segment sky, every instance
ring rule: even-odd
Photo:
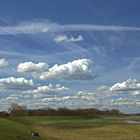
[[[139,16],[140,10],[140,0],[105,0],[59,0],[26,0],[22,1],[16,0],[0,0],[1,4],[0,5],[0,110],[7,110],[13,102],[22,105],[26,105],[29,109],[46,108],[59,108],[64,107],[72,109],[79,108],[97,108],[102,110],[115,108],[126,113],[140,113],[140,36],[140,20]]]

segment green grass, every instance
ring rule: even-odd
[[[18,117],[20,118],[14,117],[16,118],[4,119],[0,118],[0,140],[48,140],[52,139],[48,137],[39,130],[36,126],[30,125],[30,120],[28,125],[27,126],[26,119],[29,120],[26,118]],[[38,131],[41,136],[40,138],[31,136],[31,131]],[[34,119],[34,117],[30,119],[33,121]],[[36,117],[35,120],[37,121]],[[25,122],[24,120],[25,118]],[[21,122],[23,123],[20,123]]]
[[[0,140],[9,140],[24,139],[30,139],[30,134],[29,136],[30,131],[31,130],[27,127],[18,123],[11,121],[3,119],[0,119]]]
[[[131,117],[119,116],[91,116],[87,117],[77,116],[50,116],[44,117],[12,117],[6,118],[4,119],[0,118],[0,140],[53,140],[104,140],[140,140],[140,124],[129,124],[125,121],[131,119]],[[31,130],[39,132],[39,133],[41,137],[40,138],[32,137],[30,134]],[[137,116],[138,119],[140,119],[140,116]]]

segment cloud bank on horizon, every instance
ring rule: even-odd
[[[35,108],[38,103],[38,107],[43,107],[51,105],[51,107],[55,108],[59,107],[63,107],[68,105],[72,108],[78,107],[89,107],[101,105],[105,109],[108,105],[107,101],[110,101],[111,106],[119,108],[126,105],[135,106],[139,107],[139,102],[138,98],[140,94],[140,83],[135,79],[129,79],[125,81],[118,83],[116,83],[109,87],[107,86],[103,86],[97,87],[97,90],[93,92],[94,91],[75,91],[74,90],[72,94],[68,94],[73,90],[70,88],[66,87],[59,84],[53,85],[52,84],[46,85],[41,85],[37,83],[35,83],[33,79],[28,80],[22,77],[17,78],[13,77],[10,77],[6,78],[1,78],[0,81],[0,86],[1,88],[0,94],[2,94],[1,92],[5,92],[10,94],[6,98],[0,99],[2,105],[6,101],[7,105],[12,103],[15,102],[24,104],[25,102],[28,107],[30,107]],[[78,59],[80,60],[76,60],[60,65],[55,65],[51,68],[48,67],[50,66],[46,63],[41,63],[43,62],[38,63],[28,62],[20,63],[17,67],[17,72],[28,74],[32,74],[34,78],[34,74],[38,73],[41,75],[47,72],[51,72],[52,71],[55,78],[51,78],[51,80],[57,80],[61,81],[66,80],[86,80],[81,77],[83,76],[87,76],[88,78],[90,73],[91,75],[91,69],[92,61],[88,59]],[[131,96],[131,99],[127,97],[127,96]],[[91,81],[91,78],[87,79]],[[28,102],[32,102],[32,105]],[[87,106],[87,101],[89,105]],[[5,59],[4,60],[7,62]],[[49,70],[52,69],[54,70]],[[64,95],[62,94],[65,93]],[[53,107],[52,105],[53,102]]]

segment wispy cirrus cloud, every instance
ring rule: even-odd
[[[0,59],[0,67],[3,67],[8,65],[9,64],[7,60],[5,58],[1,58],[3,59]]]
[[[15,25],[4,26],[0,26],[0,35],[4,35],[9,34],[9,35],[22,34],[35,34],[39,33],[56,32],[75,31],[140,31],[140,27],[130,26],[125,26],[107,25],[103,25],[85,24],[66,24],[62,25],[62,24],[48,22],[46,19],[45,21],[35,22],[25,22],[19,23]]]
[[[58,35],[54,38],[55,43],[56,42],[76,42],[83,41],[84,40],[82,36],[80,35],[77,37],[70,36],[69,38],[66,34],[60,35],[62,34]]]

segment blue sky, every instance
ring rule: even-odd
[[[64,0],[59,1],[55,0],[26,0],[22,1],[14,0],[15,1],[6,0],[1,2],[0,7],[0,109],[4,110],[9,107],[10,104],[16,102],[20,104],[26,104],[28,108],[43,108],[52,107],[57,108],[61,107],[78,108],[96,107],[102,109],[106,109],[117,108],[124,112],[139,112],[140,100],[140,23],[139,12],[140,14],[139,4],[140,4],[139,0],[107,0],[106,2],[102,0],[72,0],[68,1]]]

